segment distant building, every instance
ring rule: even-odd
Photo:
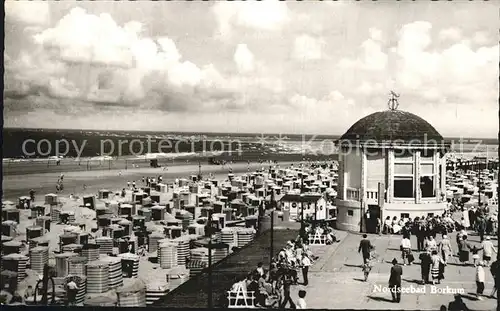
[[[394,105],[388,110],[371,114],[361,119],[348,129],[337,143],[339,150],[339,176],[338,195],[336,200],[337,210],[337,229],[374,232],[378,216],[382,221],[387,217],[412,218],[443,213],[446,206],[446,162],[445,155],[450,146],[428,122],[413,114],[397,110]]]
[[[309,216],[313,219],[320,220],[324,220],[329,219],[329,211],[330,207],[322,194],[318,193],[306,193],[302,194],[299,193],[295,194],[287,194],[280,198],[281,207],[285,210],[289,210],[290,219],[301,220],[301,211],[302,203],[304,206],[304,220]]]

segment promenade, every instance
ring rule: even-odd
[[[402,287],[413,288],[420,292],[403,294],[400,303],[392,303],[390,292],[379,292],[379,288],[387,287],[390,273],[392,259],[396,257],[401,264],[401,254],[399,247],[402,237],[398,235],[368,235],[379,257],[370,274],[367,282],[363,282],[363,273],[361,269],[362,258],[358,251],[359,242],[363,238],[360,234],[337,231],[336,235],[342,241],[326,246],[312,246],[312,251],[321,257],[311,268],[309,274],[309,284],[306,288],[298,286],[292,288],[292,297],[297,297],[299,290],[304,288],[307,292],[307,308],[338,309],[362,309],[391,310],[395,309],[420,310],[438,310],[442,304],[446,305],[454,299],[454,291],[463,291],[463,300],[471,310],[495,310],[497,303],[496,299],[484,297],[482,301],[475,300],[474,294],[476,290],[475,277],[475,268],[471,266],[464,267],[459,264],[458,257],[453,257],[445,269],[445,280],[435,287],[442,292],[448,290],[448,293],[431,293],[431,285],[420,285],[420,261],[416,249],[412,250],[417,260],[412,266],[403,266]],[[489,295],[493,287],[493,280],[489,268],[485,268],[486,275],[485,294]],[[469,234],[470,242],[474,244],[479,243],[479,237]],[[449,236],[456,251],[455,233]],[[416,247],[416,238],[412,236],[412,247]],[[493,243],[498,246],[496,238]],[[426,293],[422,292],[424,286]],[[441,237],[437,236],[438,242]]]

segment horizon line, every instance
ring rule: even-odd
[[[283,133],[261,132],[229,132],[207,131],[186,131],[164,130],[120,130],[98,129],[86,129],[64,128],[42,128],[20,127],[3,127],[3,130],[40,130],[71,131],[86,131],[109,132],[144,132],[175,133],[194,134],[198,133],[217,134],[235,134],[250,135],[261,134],[259,135],[268,134],[277,134],[285,136],[288,135],[294,135],[329,136],[341,137],[344,134],[338,134],[298,133]],[[486,139],[499,141],[499,137],[477,137],[471,136],[467,137],[453,136],[442,136],[446,140],[450,140],[453,138],[481,139]]]

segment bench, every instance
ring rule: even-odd
[[[242,289],[244,288],[240,288],[235,291],[229,291],[227,292],[228,296],[228,308],[256,308],[255,302],[256,296],[255,298],[255,293],[252,291],[246,291]]]
[[[327,237],[325,234],[321,234],[317,233],[315,234],[310,234],[309,237],[309,244],[312,245],[326,245]]]

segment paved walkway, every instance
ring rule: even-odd
[[[473,310],[496,310],[496,299],[483,297],[482,301],[475,300],[474,294],[476,290],[475,279],[475,268],[471,266],[465,267],[459,265],[457,257],[452,258],[445,271],[445,279],[442,284],[435,287],[428,285],[420,285],[420,268],[418,254],[415,249],[416,264],[409,266],[403,266],[403,288],[420,292],[403,294],[401,304],[391,303],[391,292],[383,292],[388,282],[392,259],[396,258],[401,262],[399,247],[402,236],[388,236],[369,235],[370,239],[380,257],[371,272],[367,282],[363,282],[363,274],[361,270],[362,258],[358,251],[358,247],[361,235],[343,232],[336,232],[342,242],[327,246],[312,246],[312,250],[321,258],[310,268],[309,285],[305,288],[301,286],[297,286],[292,289],[292,297],[297,297],[298,290],[306,288],[307,294],[306,300],[308,308],[347,309],[387,309],[439,310],[440,306],[452,301],[456,292],[462,292],[466,305]],[[493,285],[493,281],[489,268],[486,268],[486,279],[485,294],[490,295]],[[479,238],[473,235],[469,237],[472,243],[478,243]],[[451,234],[450,238],[455,248],[455,234]],[[416,238],[412,236],[412,246],[416,246]],[[437,293],[430,293],[433,289],[441,292]],[[496,239],[493,244],[498,245]]]

